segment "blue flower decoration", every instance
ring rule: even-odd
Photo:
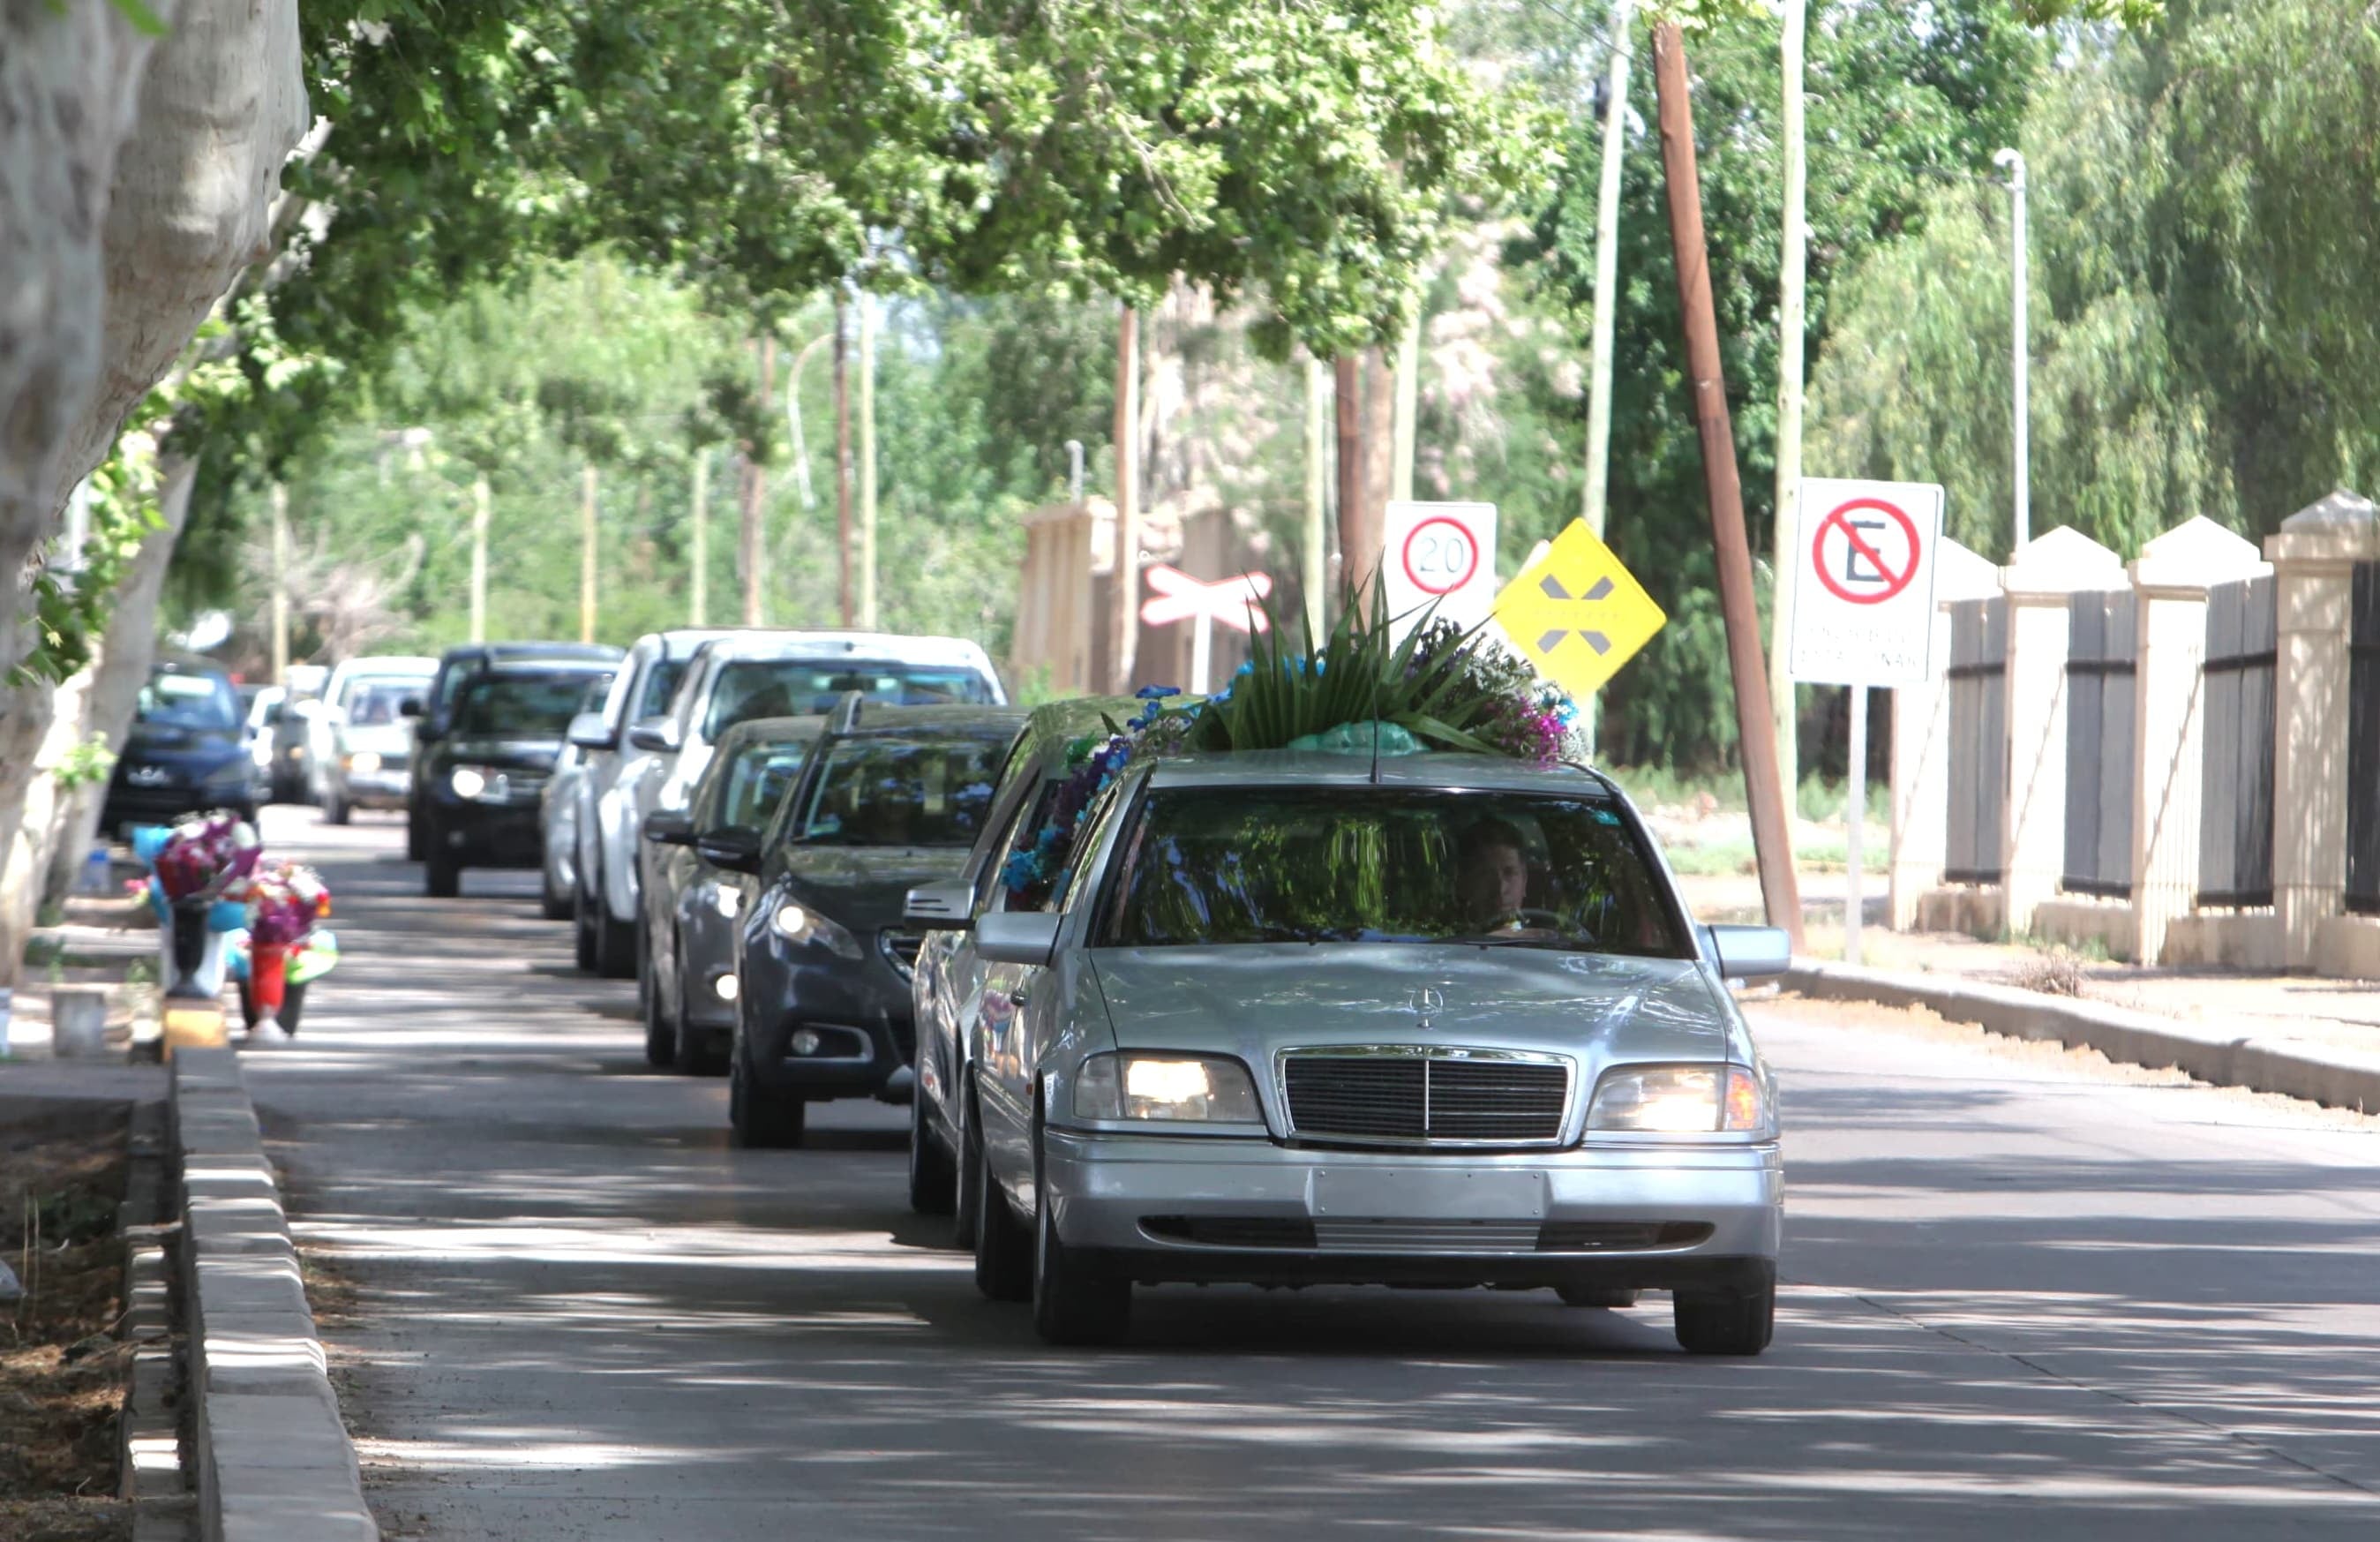
[[[1147,701],[1156,701],[1181,694],[1180,688],[1169,686],[1142,686],[1135,694],[1138,698]]]

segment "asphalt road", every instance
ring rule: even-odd
[[[1036,1342],[1024,1309],[980,1301],[965,1263],[903,1203],[904,1110],[840,1103],[813,1117],[811,1148],[778,1154],[728,1148],[723,1083],[648,1072],[629,986],[573,974],[566,928],[537,918],[533,874],[468,874],[461,901],[428,902],[390,822],[329,832],[275,809],[267,836],[312,844],[337,896],[346,964],[315,992],[298,1044],[246,1062],[286,1184],[372,1500],[390,1536],[450,1538],[1254,1538],[1332,1536],[1747,1538],[2358,1537],[2380,1536],[2380,1123],[1923,1031],[1890,1014],[1755,1009],[1786,1092],[1789,1201],[1785,1289],[1775,1348],[1755,1362],[1694,1361],[1675,1352],[1664,1297],[1628,1312],[1564,1309],[1548,1293],[1144,1290],[1129,1348],[1060,1354]]]

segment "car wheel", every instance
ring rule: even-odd
[[[1633,1289],[1563,1285],[1557,1287],[1557,1293],[1564,1305],[1585,1308],[1621,1309],[1634,1306],[1638,1303],[1640,1292]]]
[[[913,1212],[922,1215],[949,1215],[955,1209],[957,1173],[949,1151],[931,1132],[922,1087],[912,1091],[909,1155],[909,1202]]]
[[[638,968],[638,949],[635,923],[619,923],[609,913],[608,901],[598,889],[589,898],[593,932],[593,972],[603,978],[627,978],[634,976]]]
[[[568,920],[573,918],[575,912],[574,896],[569,892],[557,891],[553,885],[550,868],[541,864],[540,907],[543,917],[549,920]]]
[[[421,861],[426,858],[428,844],[425,820],[417,806],[407,805],[407,859],[410,861]],[[286,802],[294,799],[284,797],[276,800]]]
[[[334,787],[326,791],[322,803],[324,822],[335,826],[345,826],[350,823],[350,806]]]
[[[804,1137],[807,1104],[799,1100],[773,1097],[754,1084],[739,1055],[732,1065],[730,1075],[730,1117],[733,1145],[748,1149],[786,1149],[799,1147]]]
[[[968,1121],[974,1146],[972,1165],[976,1173],[974,1252],[976,1282],[981,1294],[993,1301],[1026,1302],[1034,1297],[1034,1265],[1031,1235],[994,1178],[982,1147],[979,1118]]]
[[[1069,1346],[1111,1344],[1124,1337],[1130,1326],[1132,1281],[1090,1266],[1059,1238],[1046,1183],[1042,1178],[1037,1139],[1037,1173],[1032,1296],[1036,1331],[1048,1343]]]
[[[953,1113],[958,1153],[951,1246],[962,1251],[971,1251],[975,1242],[978,1196],[981,1182],[979,1145],[971,1139],[965,1098],[960,1096]]]
[[[1681,1346],[1690,1354],[1714,1355],[1756,1355],[1766,1349],[1772,1340],[1776,1293],[1773,1270],[1763,1286],[1750,1293],[1726,1295],[1702,1295],[1679,1292],[1674,1300],[1674,1330]]]
[[[638,972],[639,1003],[645,1032],[645,1053],[649,1065],[658,1069],[678,1064],[685,1069],[685,1057],[680,1053],[676,1027],[665,1018],[661,1010],[659,983],[650,966],[640,966]]]
[[[596,933],[594,907],[596,902],[589,895],[583,872],[573,889],[574,965],[582,972],[592,974],[596,972]]]
[[[459,892],[460,862],[445,846],[434,828],[424,831],[425,856],[423,860],[425,892],[431,898],[455,898]]]

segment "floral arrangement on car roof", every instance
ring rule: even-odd
[[[1540,765],[1554,765],[1574,747],[1578,709],[1564,693],[1539,681],[1525,662],[1446,618],[1427,618],[1398,640],[1382,608],[1351,593],[1331,630],[1318,645],[1301,616],[1302,651],[1289,651],[1277,623],[1252,634],[1251,656],[1223,690],[1201,701],[1176,703],[1174,687],[1145,686],[1139,714],[1071,745],[1068,762],[1075,768],[1031,843],[1010,856],[1002,876],[1014,894],[1038,895],[1062,881],[1076,830],[1099,794],[1135,761],[1194,750],[1301,749],[1392,756],[1438,749],[1503,755]]]

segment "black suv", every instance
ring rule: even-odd
[[[1019,710],[970,706],[901,708],[868,704],[856,692],[842,698],[764,834],[722,830],[698,838],[697,849],[714,866],[744,875],[735,945],[737,1014],[729,1059],[731,1125],[739,1146],[784,1147],[800,1143],[808,1101],[866,1095],[900,1102],[911,1094],[915,1031],[909,980],[922,935],[901,923],[907,890],[959,873],[988,811],[995,783],[1026,719]]]
[[[448,705],[443,729],[417,761],[422,786],[415,827],[421,833],[426,894],[450,898],[458,892],[460,872],[468,868],[537,868],[542,863],[540,794],[565,743],[566,728],[591,686],[608,682],[615,667],[612,660],[527,658],[490,662],[466,677]]]
[[[417,711],[407,713],[417,719],[407,804],[407,860],[427,860],[427,847],[424,841],[426,799],[431,783],[427,765],[433,744],[446,734],[460,692],[468,682],[500,663],[518,662],[593,662],[615,663],[624,657],[624,650],[610,645],[545,641],[468,644],[446,650]]]
[[[101,831],[110,835],[134,824],[169,824],[188,813],[224,807],[252,822],[256,816],[252,761],[241,736],[244,719],[237,692],[227,672],[216,662],[196,655],[170,654],[156,659],[137,699],[134,718],[111,779],[103,805]]]

